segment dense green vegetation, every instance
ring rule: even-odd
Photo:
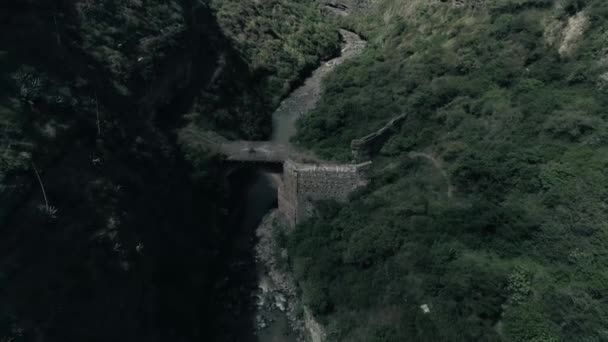
[[[231,48],[235,49],[235,55],[242,60],[244,67],[237,69],[234,62],[227,62],[223,54],[217,70],[223,70],[215,84],[231,84],[218,91],[217,87],[212,87],[210,91],[203,91],[192,110],[194,120],[197,126],[221,131],[224,135],[239,135],[248,138],[262,139],[270,135],[271,126],[271,113],[283,98],[316,67],[321,60],[327,59],[339,52],[340,40],[336,28],[322,20],[318,5],[315,0],[296,1],[260,1],[215,0],[209,1],[222,31],[230,40]]]
[[[210,17],[204,8],[196,12],[185,4],[149,1],[145,10],[138,1],[78,2],[38,1],[4,3],[0,16],[1,27],[0,108],[0,277],[0,341],[88,341],[187,338],[209,333],[204,321],[214,300],[200,291],[213,285],[213,253],[219,248],[210,242],[219,237],[219,187],[191,176],[192,168],[181,157],[179,148],[171,138],[170,124],[178,120],[181,112],[167,112],[164,107],[175,98],[175,91],[197,86],[179,72],[179,66],[196,60],[206,61],[196,48],[197,44],[204,45],[211,56],[218,53],[222,37],[211,21],[206,30],[199,30],[182,20],[181,34],[163,30],[184,12]],[[153,63],[137,62],[141,46],[153,41],[146,51],[157,56]],[[127,30],[138,43],[125,43]],[[207,80],[209,72],[198,69],[197,76]],[[192,45],[186,37],[200,33]],[[175,62],[176,54],[186,56]]]
[[[204,1],[176,0],[122,0],[100,1],[9,0],[0,5],[0,153],[0,341],[201,341],[236,333],[219,324],[226,309],[218,282],[225,278],[226,267],[219,255],[233,238],[227,215],[232,210],[218,165],[203,155],[195,155],[188,141],[177,141],[175,131],[188,122],[193,127],[218,128],[235,136],[263,137],[268,131],[273,102],[287,90],[273,86],[275,78],[291,84],[315,61],[334,53],[338,36],[321,34],[328,31],[314,16],[315,6],[290,5],[291,1],[283,2],[297,20],[275,28],[278,37],[274,39],[271,65],[283,66],[296,74],[288,77],[274,69],[261,74],[247,57],[251,48],[236,47],[218,23],[214,12]],[[247,21],[269,18],[275,7],[256,6],[252,0],[238,3],[256,10]],[[300,37],[299,47],[286,44],[285,38]],[[326,38],[321,45],[309,43],[317,34]],[[267,39],[254,36],[255,30],[245,33],[251,39]],[[314,35],[302,34],[309,24]],[[305,56],[303,63],[293,56]]]
[[[408,119],[375,160],[370,186],[354,195],[350,204],[319,203],[319,214],[288,238],[291,266],[301,286],[303,302],[327,325],[330,341],[608,341],[608,273],[602,268],[608,261],[608,147],[608,50],[608,4],[600,0],[469,0],[464,8],[453,8],[450,1],[361,0],[367,6],[339,23],[369,38],[369,47],[359,59],[344,64],[325,81],[326,93],[317,109],[301,122],[297,142],[330,159],[350,160],[349,140],[367,134],[397,114],[408,113]],[[213,0],[209,6],[194,0],[161,0],[65,1],[9,1],[0,13],[0,139],[0,341],[120,341],[201,340],[220,332],[217,314],[224,304],[216,297],[220,246],[232,237],[221,227],[229,210],[216,165],[186,138],[178,141],[173,132],[186,122],[193,137],[199,129],[218,129],[225,135],[261,138],[269,133],[270,112],[315,64],[338,51],[337,27],[320,20],[317,1],[261,1]]]
[[[398,113],[409,113],[407,121],[376,158],[371,185],[348,205],[320,204],[319,216],[298,228],[289,243],[292,266],[302,287],[304,300],[327,325],[331,341],[604,341],[608,339],[608,276],[602,266],[608,262],[608,173],[607,55],[608,3],[600,0],[490,0],[473,2],[463,8],[454,8],[448,3],[386,1],[344,22],[369,37],[370,45],[361,58],[343,65],[325,81],[326,93],[317,109],[301,122],[297,141],[324,156],[342,160],[349,159],[349,140],[365,135]],[[419,306],[427,303],[431,312],[425,315]]]
[[[214,0],[211,5],[216,11],[218,23],[228,37],[232,39],[255,75],[265,76],[266,94],[274,106],[322,60],[338,53],[340,46],[339,36],[335,27],[329,24],[320,14],[320,8],[315,0],[308,0],[295,2],[274,0],[257,2],[230,0]]]

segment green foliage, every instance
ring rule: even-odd
[[[76,3],[75,8],[78,17],[82,38],[82,48],[109,71],[115,79],[115,87],[120,88],[127,86],[134,76],[138,76],[150,82],[156,75],[156,68],[163,63],[167,53],[172,49],[180,48],[186,29],[185,19],[182,13],[183,9],[178,1],[164,1],[154,0],[145,2],[120,0],[109,1],[101,5],[91,0],[84,0]]]
[[[213,0],[211,5],[215,10],[220,26],[233,41],[253,73],[264,78],[265,88],[264,95],[274,106],[322,60],[336,54],[340,48],[337,30],[321,20],[316,2],[311,0],[301,1],[263,1]]]
[[[322,211],[320,216],[301,226],[289,241],[295,266],[305,261],[308,272],[296,272],[306,296],[308,287],[321,286],[328,291],[330,306],[316,312],[330,321],[334,340],[355,341],[348,332],[362,326],[359,340],[414,341],[601,341],[606,339],[606,280],[601,265],[608,262],[608,214],[603,206],[608,195],[607,99],[601,77],[607,70],[598,60],[606,56],[604,45],[607,23],[592,13],[604,13],[608,7],[604,1],[555,1],[505,0],[485,1],[485,5],[456,11],[443,5],[418,4],[403,18],[395,1],[386,1],[368,16],[349,19],[355,27],[364,28],[371,44],[360,58],[344,64],[325,80],[325,95],[313,113],[301,120],[297,142],[325,157],[348,160],[350,139],[365,136],[399,113],[409,113],[408,120],[376,157],[371,185],[349,204]],[[565,27],[570,17],[583,10],[592,21],[569,58],[558,54],[563,32],[549,38],[552,22]],[[393,307],[398,321],[377,328],[373,324],[383,308]],[[411,159],[410,151],[424,151],[439,161],[436,166],[421,158]],[[418,306],[428,304],[432,312],[424,316]],[[375,17],[382,17],[382,24],[371,25]]]
[[[554,328],[547,321],[542,313],[539,312],[537,308],[532,305],[519,307],[514,310],[510,310],[505,316],[506,323],[504,328],[506,336],[512,341],[520,342],[529,341],[550,342],[559,341],[553,330]]]
[[[531,292],[531,274],[522,269],[518,268],[509,276],[508,283],[508,290],[511,294],[511,297],[509,299],[510,303],[515,305],[520,304],[526,300],[530,296]]]
[[[31,143],[28,142],[23,135],[22,128],[15,112],[7,107],[0,106],[0,129],[2,133],[0,136],[0,141],[3,149],[0,153],[0,179],[13,172],[18,170],[22,170],[28,166],[29,162],[27,152],[31,150]]]
[[[249,50],[235,52],[230,41],[222,35],[204,1],[121,0],[52,2],[35,0],[24,4],[8,4],[1,14],[3,31],[0,55],[0,220],[2,246],[0,256],[0,341],[43,339],[68,340],[129,340],[141,335],[147,338],[187,340],[215,339],[226,307],[224,286],[218,286],[227,269],[227,241],[231,240],[225,208],[229,207],[216,162],[197,143],[195,132],[178,130],[181,114],[189,110],[188,122],[226,129],[235,135],[264,136],[263,126],[269,128],[270,111],[291,85],[311,67],[338,47],[338,35],[315,16],[315,7],[281,1],[250,15],[250,19],[263,21],[286,6],[293,8],[292,19],[279,28],[281,15],[260,27],[276,26],[279,36],[255,53],[270,55],[263,66],[253,66],[253,60],[243,60]],[[52,219],[40,213],[46,199],[58,210]],[[319,298],[309,297],[319,310],[324,309],[322,286]],[[232,3],[256,9],[255,1]],[[250,30],[247,41],[257,40]]]
[[[217,20],[217,32],[206,41],[199,43],[202,51],[204,68],[211,68],[211,80],[197,96],[190,117],[197,126],[220,131],[223,135],[261,141],[268,137],[272,128],[271,113],[285,96],[307,76],[320,62],[338,53],[341,44],[336,28],[321,19],[318,4],[314,1],[255,1],[215,0],[208,2],[216,17],[199,18],[200,21]],[[217,45],[220,50],[217,56],[207,56],[206,45]]]
[[[606,129],[604,121],[596,116],[590,116],[579,110],[571,109],[569,110],[562,110],[555,113],[552,116],[546,123],[544,128],[555,137],[576,142],[596,131],[602,131]]]

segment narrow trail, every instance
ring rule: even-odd
[[[412,151],[408,153],[408,157],[413,158],[411,159],[418,158],[423,158],[429,160],[436,169],[438,170],[445,180],[447,184],[447,194],[448,198],[452,198],[455,188],[451,182],[449,176],[445,170],[442,161],[436,157],[428,153]]]

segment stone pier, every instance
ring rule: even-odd
[[[366,173],[371,163],[332,165],[328,164],[304,164],[295,162],[291,160],[286,160],[283,165],[283,176],[278,192],[278,202],[279,210],[287,220],[290,226],[294,227],[312,215],[313,211],[313,202],[319,200],[333,200],[345,202],[353,191],[368,184]]]

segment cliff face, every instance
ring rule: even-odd
[[[605,277],[596,266],[606,262],[606,225],[608,213],[602,205],[608,193],[607,144],[606,50],[608,2],[599,0],[575,1],[501,0],[470,1],[378,0],[373,7],[353,8],[346,22],[368,39],[369,46],[362,56],[326,79],[325,94],[314,111],[300,123],[298,140],[322,157],[350,158],[349,146],[359,153],[375,155],[369,186],[342,206],[320,207],[317,218],[297,228],[290,238],[289,253],[304,302],[328,327],[329,341],[537,341],[604,340],[608,317],[606,302]],[[351,146],[354,140],[381,126],[400,112],[408,116],[392,135],[373,135]],[[584,305],[571,298],[585,298]]]
[[[181,123],[181,117],[202,92],[213,93],[218,103],[239,90],[250,94],[247,68],[232,51],[216,25],[212,13],[203,3],[192,1],[52,1],[5,2],[0,6],[1,50],[0,131],[0,289],[0,339],[56,341],[148,341],[197,339],[213,334],[210,303],[212,281],[211,266],[217,253],[218,207],[222,203],[221,190],[207,180],[215,174],[213,165],[207,165],[205,179],[195,175],[191,165],[184,161],[171,131]],[[250,110],[260,108],[254,99]]]

